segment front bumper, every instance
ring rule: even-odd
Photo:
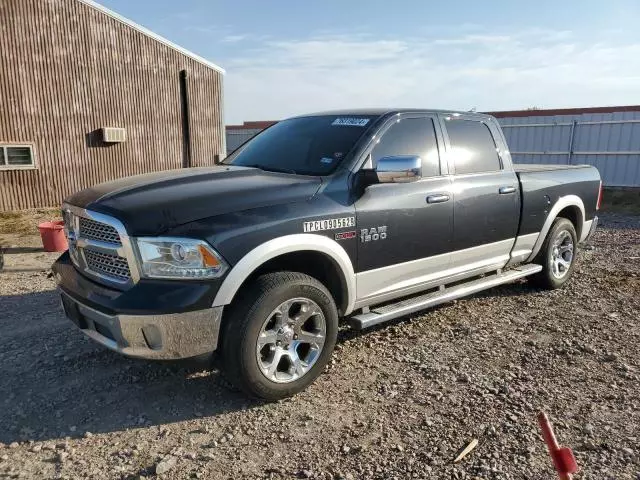
[[[223,307],[212,308],[213,299],[219,287],[217,282],[142,281],[127,290],[116,290],[97,283],[80,274],[71,263],[67,252],[52,265],[67,317],[90,338],[111,349],[128,356],[151,359],[175,359],[188,358],[215,351],[217,347]]]
[[[110,349],[130,357],[163,360],[189,358],[214,351],[217,346],[222,314],[222,307],[218,307],[188,312],[160,315],[111,315],[101,312],[79,302],[61,290],[63,308],[68,318],[87,336]]]

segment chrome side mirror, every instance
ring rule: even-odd
[[[405,155],[407,156],[387,156],[379,159],[376,168],[376,172],[379,183],[403,183],[415,181],[421,179],[422,159],[418,156]]]

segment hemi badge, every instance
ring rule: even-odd
[[[335,234],[335,240],[342,240],[355,238],[357,236],[357,232],[355,231],[347,231],[349,232],[344,232]]]

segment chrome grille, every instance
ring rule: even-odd
[[[128,282],[131,278],[129,267],[126,259],[117,255],[108,254],[92,250],[85,248],[83,252],[86,260],[87,269],[95,273],[116,279],[121,282]]]
[[[121,245],[121,239],[116,229],[112,226],[89,219],[80,217],[79,222],[79,230],[80,228],[79,236],[86,239],[95,240],[113,244],[116,245]]]
[[[115,218],[102,214],[85,210],[66,204],[62,206],[65,223],[65,229],[68,239],[70,257],[77,269],[98,282],[113,286],[130,287],[138,281],[137,265],[124,225]]]

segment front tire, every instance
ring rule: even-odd
[[[232,306],[225,321],[222,342],[221,356],[223,373],[229,381],[250,395],[273,401],[291,396],[303,390],[314,381],[328,363],[336,342],[338,327],[338,314],[334,300],[324,285],[314,278],[302,273],[290,272],[277,272],[259,276],[244,289]]]
[[[577,235],[574,225],[568,219],[559,217],[554,221],[538,255],[534,259],[533,263],[537,263],[543,265],[543,270],[530,278],[537,285],[546,289],[557,289],[564,285],[569,279],[573,272],[575,264],[577,241]]]

